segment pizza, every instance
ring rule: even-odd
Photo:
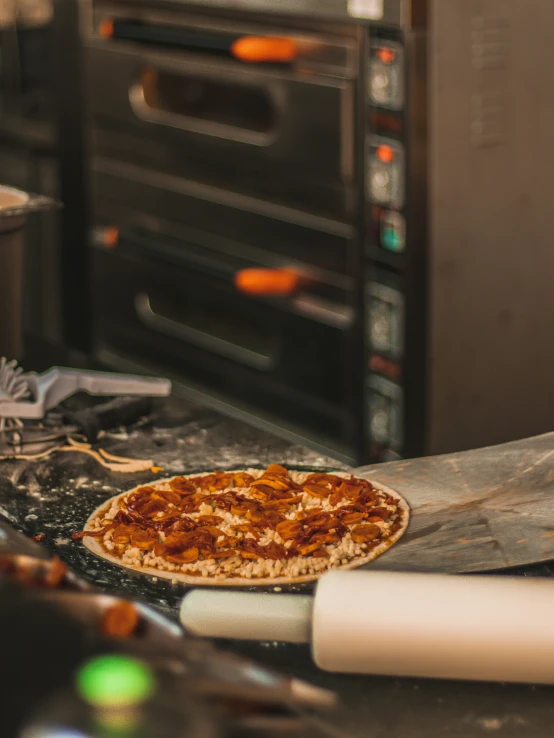
[[[107,500],[89,518],[83,531],[76,534],[92,552],[122,566],[177,582],[228,585],[275,585],[312,581],[329,569],[349,569],[368,563],[384,552],[401,537],[408,525],[409,507],[399,494],[381,485],[344,473],[289,471],[280,465],[271,465],[265,470],[253,469],[173,477],[138,487]]]

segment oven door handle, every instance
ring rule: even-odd
[[[234,360],[243,364],[259,370],[268,371],[274,368],[274,361],[272,357],[255,352],[172,319],[155,312],[152,308],[150,298],[146,293],[140,293],[135,297],[134,304],[136,313],[140,321],[147,327],[167,336],[188,342],[199,348],[209,351],[225,358]]]
[[[227,124],[194,117],[155,108],[149,105],[146,100],[143,87],[139,82],[130,86],[128,93],[129,104],[135,116],[141,121],[190,132],[262,147],[270,146],[278,140],[280,133],[278,125],[273,126],[268,132],[251,130]]]
[[[347,331],[354,323],[354,311],[350,306],[337,303],[302,291],[310,286],[313,281],[307,273],[303,274],[292,269],[261,269],[247,269],[241,270],[235,274],[234,281],[235,285],[240,292],[251,296],[271,298],[281,298],[288,301],[296,312],[320,323]]]

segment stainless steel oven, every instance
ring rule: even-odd
[[[547,401],[554,353],[547,338],[554,327],[554,298],[549,279],[554,261],[549,244],[554,209],[548,205],[554,189],[553,145],[549,123],[553,106],[544,92],[551,86],[554,69],[548,58],[554,35],[554,6],[542,0],[306,0],[278,5],[262,0],[196,0],[195,5],[115,0],[93,0],[85,6],[87,95],[92,124],[93,245],[96,356],[109,365],[171,374],[181,391],[346,460],[359,462],[457,450],[552,429],[554,414]]]
[[[204,17],[144,8],[97,4],[94,15],[95,34],[88,43],[90,110],[97,124],[96,139],[98,155],[113,156],[153,170],[222,187],[226,189],[344,219],[352,215],[355,189],[353,124],[355,112],[356,40],[336,33],[297,33],[285,36],[297,48],[294,64],[274,64],[247,62],[221,50],[244,38],[274,38],[280,28],[268,24]]]

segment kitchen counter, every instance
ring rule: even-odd
[[[552,733],[552,704],[554,689],[545,687],[489,684],[473,684],[426,680],[359,677],[326,674],[312,667],[308,647],[266,643],[226,643],[222,645],[336,691],[342,699],[342,705],[332,719],[338,731],[336,735],[375,738],[440,738],[446,737],[475,738],[482,736],[545,738]],[[31,535],[45,533],[44,544],[54,551],[78,573],[107,591],[123,593],[143,599],[174,616],[185,587],[128,572],[96,558],[79,543],[71,540],[71,533],[79,530],[90,513],[101,501],[125,489],[155,477],[151,472],[136,474],[117,474],[102,468],[91,458],[77,454],[59,454],[41,462],[13,461],[0,463],[0,512],[16,527]],[[221,468],[238,468],[278,462],[290,467],[310,469],[341,467],[331,460],[198,406],[173,398],[158,402],[151,419],[142,421],[132,428],[115,430],[102,438],[102,446],[114,454],[152,459],[168,475]],[[522,575],[553,575],[554,567],[544,566],[526,568]],[[375,638],[395,640],[393,633],[375,633]]]

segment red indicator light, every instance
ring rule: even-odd
[[[373,355],[370,359],[369,366],[370,370],[374,373],[380,374],[394,381],[399,381],[402,377],[402,372],[401,368],[397,363],[378,355]]]
[[[377,56],[379,60],[386,64],[392,64],[396,58],[396,54],[394,50],[390,48],[381,48],[377,50]]]
[[[393,149],[389,146],[385,145],[382,145],[377,148],[377,156],[382,162],[387,164],[391,163],[394,159],[394,153]]]

